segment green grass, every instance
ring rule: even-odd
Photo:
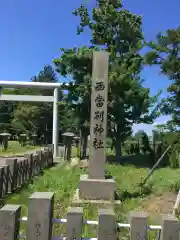
[[[180,169],[174,170],[167,168],[157,169],[144,188],[140,188],[139,184],[148,173],[148,168],[137,168],[133,166],[124,166],[112,164],[108,164],[107,169],[110,174],[115,177],[117,185],[117,191],[122,200],[122,204],[115,207],[115,213],[119,222],[127,222],[128,212],[132,210],[144,210],[144,206],[150,201],[158,196],[163,196],[164,193],[179,190],[180,184],[179,175],[180,177]],[[18,194],[14,194],[6,199],[6,203],[13,204],[23,205],[22,212],[22,216],[27,216],[28,197],[34,192],[55,192],[54,218],[62,218],[66,217],[67,209],[71,204],[71,198],[75,189],[78,188],[79,178],[83,171],[78,168],[66,168],[66,166],[56,166],[48,170],[45,170],[44,175],[34,180],[34,183],[28,186],[28,188],[24,189]],[[89,204],[84,204],[84,213],[85,219],[97,220],[97,207]],[[94,237],[96,228],[86,226],[84,230],[88,237]],[[65,228],[58,225],[54,225],[54,231],[56,236],[60,232],[65,232]],[[157,223],[153,212],[150,216],[150,223]]]
[[[14,141],[9,141],[8,148],[7,150],[2,150],[4,149],[0,148],[0,156],[12,156],[19,153],[25,153],[29,151],[38,149],[40,147],[27,145],[26,146],[22,146],[18,143],[20,142]]]

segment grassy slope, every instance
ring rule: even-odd
[[[107,165],[108,171],[116,178],[118,195],[119,194],[123,200],[121,205],[115,208],[115,210],[118,221],[127,222],[127,215],[130,210],[140,210],[145,208],[157,197],[162,195],[166,192],[168,192],[174,188],[179,189],[179,181],[180,169],[174,170],[167,168],[157,170],[151,178],[148,184],[145,188],[141,189],[138,184],[148,173],[148,168],[138,168],[131,166]],[[71,205],[70,198],[73,194],[73,191],[78,187],[79,177],[82,172],[79,168],[67,168],[64,166],[57,166],[45,171],[44,175],[35,180],[33,184],[29,185],[28,189],[24,189],[18,194],[14,194],[7,199],[5,203],[23,205],[23,210],[22,215],[27,217],[27,210],[28,198],[34,191],[47,192],[45,191],[55,192],[55,210],[54,214],[56,218],[61,218],[66,217],[67,208]],[[84,214],[86,219],[97,219],[97,210],[94,206],[88,205],[84,205]],[[89,237],[95,236],[95,228],[89,230],[86,226],[85,231]],[[154,208],[152,212],[150,211],[151,222],[157,223],[154,217]],[[65,229],[55,225],[55,232],[57,233],[61,228],[61,232],[65,232]],[[171,208],[168,212],[172,212]],[[161,201],[164,201],[163,197]],[[162,206],[166,209],[166,206]],[[90,231],[93,234],[89,234]]]
[[[4,152],[2,148],[0,148],[0,156],[13,156],[15,154],[21,153],[25,153],[32,150],[34,150],[40,148],[36,146],[32,146],[28,145],[26,146],[22,146],[16,141],[9,141],[9,145],[7,150],[5,151]]]

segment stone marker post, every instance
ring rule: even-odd
[[[98,234],[98,240],[114,240],[118,239],[117,236],[117,226],[115,214],[113,209],[111,208],[107,208],[109,209],[99,209],[99,217]]]
[[[17,205],[6,205],[0,209],[0,239],[3,240],[14,240],[18,239],[18,237],[20,226],[20,222],[19,220],[21,212],[21,207]]]
[[[52,234],[52,227],[53,209],[54,197],[54,193],[48,192],[35,192],[29,199],[28,216],[27,231],[27,235],[26,240],[51,240]]]
[[[88,175],[83,175],[80,177],[79,192],[79,198],[87,200],[105,200],[109,201],[114,200],[115,192],[115,183],[114,179],[105,179],[105,165],[106,157],[105,153],[106,145],[107,119],[107,109],[108,87],[108,52],[103,51],[99,52],[94,52],[93,57],[92,85],[91,100],[91,112],[90,135],[90,158],[88,171]]]
[[[107,107],[108,85],[108,52],[94,52],[93,63],[92,83],[91,102],[91,110],[90,143],[90,153],[89,174],[89,178],[104,179],[104,175],[106,156],[105,157],[106,141],[107,117]]]
[[[66,240],[70,240],[74,239],[79,240],[83,239],[82,238],[81,234],[82,236],[83,222],[83,208],[78,207],[74,208],[70,208],[68,209],[67,218],[67,236]]]

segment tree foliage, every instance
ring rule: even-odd
[[[164,114],[172,116],[172,120],[168,122],[169,128],[173,129],[180,126],[180,26],[176,29],[168,29],[165,34],[160,33],[158,34],[155,42],[150,42],[146,44],[152,49],[146,56],[146,62],[149,64],[156,64],[160,66],[162,73],[168,77],[171,81],[167,90],[170,94],[168,98],[163,101],[162,110]]]
[[[158,34],[156,42],[146,43],[152,49],[144,58],[140,53],[144,45],[144,38],[142,30],[142,17],[134,14],[124,8],[120,0],[95,0],[96,6],[89,10],[84,3],[72,13],[81,20],[77,28],[77,34],[85,34],[87,29],[91,34],[88,44],[80,47],[75,47],[68,49],[60,48],[61,54],[59,58],[54,59],[55,68],[51,65],[45,65],[43,69],[37,75],[32,77],[31,81],[36,82],[58,82],[57,72],[61,76],[70,79],[68,90],[66,94],[60,89],[59,109],[60,123],[60,131],[72,131],[81,135],[83,150],[81,155],[86,156],[87,140],[90,130],[91,95],[92,75],[92,60],[94,51],[100,51],[104,50],[109,52],[108,101],[108,137],[112,143],[116,150],[116,158],[119,158],[121,154],[121,145],[127,137],[131,136],[133,124],[142,123],[151,124],[160,114],[159,109],[161,106],[161,114],[172,114],[172,121],[168,123],[169,128],[179,127],[180,123],[180,48],[180,28],[173,30],[167,30],[166,35]],[[52,114],[53,108],[52,103],[14,103],[0,102],[0,131],[8,130],[9,132],[24,133],[30,134],[36,132],[39,136],[46,133],[49,143],[52,143],[52,126],[53,128]],[[150,96],[150,89],[144,87],[144,79],[141,78],[141,72],[144,66],[144,62],[150,64],[159,64],[162,72],[172,81],[168,89],[170,96],[158,105],[158,99],[160,92],[154,96]],[[52,96],[53,94],[52,90],[46,89],[38,89],[30,88],[28,89],[17,89],[3,90],[7,93]],[[151,148],[147,134],[141,131],[134,138],[142,140],[145,152],[151,153]],[[170,136],[165,134],[165,125],[163,131],[154,133],[152,137],[160,140]],[[157,152],[161,153],[166,146],[167,141],[163,140],[163,144],[159,145]],[[138,153],[139,149],[139,145],[135,146],[131,145],[131,152]]]
[[[141,26],[141,17],[137,16],[122,8],[121,1],[115,0],[112,1],[96,0],[96,7],[89,11],[84,4],[72,13],[80,18],[80,25],[77,29],[77,34],[83,33],[85,28],[88,28],[92,34],[90,41],[90,47],[85,47],[69,49],[61,49],[63,53],[60,58],[54,60],[57,70],[61,75],[66,76],[71,75],[75,85],[69,89],[69,99],[82,123],[89,125],[90,113],[90,96],[92,68],[92,54],[93,50],[100,50],[104,49],[108,51],[110,56],[109,73],[108,111],[108,134],[114,141],[117,156],[120,156],[120,147],[121,143],[131,132],[133,123],[151,123],[157,115],[157,109],[154,109],[149,115],[149,108],[152,108],[156,102],[158,95],[154,97],[150,97],[149,89],[142,87],[143,82],[140,77],[140,73],[142,69],[143,59],[138,52],[143,47],[143,36]]]
[[[1,121],[5,123],[5,125],[2,124],[1,131],[7,130],[11,133],[21,134],[22,133],[30,134],[35,133],[39,135],[37,136],[46,135],[47,142],[52,143],[53,111],[53,104],[44,102],[45,103],[38,103],[34,102],[28,103],[24,102],[18,103],[3,102],[4,105],[1,108]],[[39,73],[37,76],[32,77],[31,81],[36,82],[58,82],[57,74],[56,73],[51,65],[45,65],[43,69]],[[53,89],[47,89],[25,88],[16,89],[4,90],[4,93],[9,94],[32,95],[36,95],[53,96]],[[61,122],[68,120],[65,117],[67,109],[67,104],[59,103],[60,126],[65,127],[66,123]],[[63,92],[59,89],[59,101],[63,100],[64,96]]]

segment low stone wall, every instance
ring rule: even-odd
[[[51,150],[47,148],[45,150],[41,151],[36,151],[36,153],[30,154],[25,154],[24,157],[13,157],[1,159],[0,170],[0,200],[4,199],[7,195],[22,187],[27,183],[31,181],[34,176],[38,176],[41,172],[42,174],[43,169],[50,167],[53,165],[53,155]]]

